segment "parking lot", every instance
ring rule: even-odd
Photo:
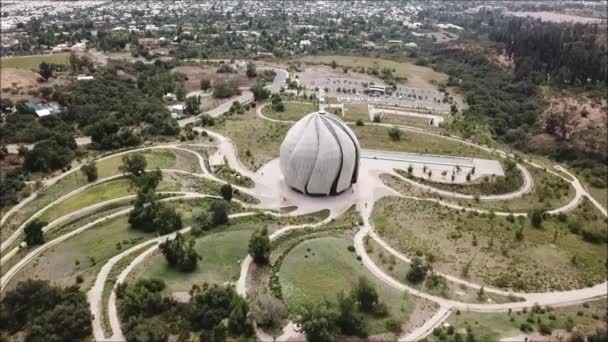
[[[301,80],[302,85],[308,90],[325,89],[327,97],[336,97],[338,102],[347,103],[361,103],[361,102],[428,110],[437,113],[449,113],[451,104],[442,102],[444,95],[440,92],[436,90],[399,86],[390,95],[378,94],[365,94],[371,85],[384,85],[380,83],[368,80],[360,79],[327,77],[321,78]]]

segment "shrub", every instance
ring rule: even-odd
[[[394,126],[388,130],[388,134],[392,141],[398,141],[401,139],[402,133],[400,129],[398,127]]]
[[[24,231],[25,237],[24,239],[27,245],[30,246],[39,245],[44,243],[44,238],[43,229],[47,224],[47,222],[41,221],[35,219],[30,222],[25,226]]]
[[[412,261],[411,267],[410,268],[406,275],[406,279],[410,282],[414,284],[420,283],[425,279],[427,274],[431,270],[430,266],[424,263],[421,258],[416,257]]]

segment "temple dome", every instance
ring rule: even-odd
[[[337,116],[320,111],[306,115],[291,127],[280,147],[280,165],[286,184],[297,191],[310,195],[322,196],[339,194],[348,188],[357,181],[359,164],[360,148],[357,138],[351,129]]]

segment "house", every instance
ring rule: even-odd
[[[301,40],[299,43],[299,47],[302,49],[307,48],[309,48],[312,44],[310,40]]]
[[[145,47],[151,48],[155,48],[159,46],[161,44],[160,43],[159,39],[155,38],[138,38],[138,44]]]
[[[259,58],[273,58],[274,56],[275,55],[271,52],[257,52],[256,56]]]
[[[41,117],[46,116],[52,114],[57,114],[61,112],[59,108],[45,104],[28,101],[25,104],[26,107],[35,112],[38,117]]]
[[[85,81],[94,80],[94,76],[80,75],[78,75],[77,78],[78,81]]]

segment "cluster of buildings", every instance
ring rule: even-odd
[[[322,47],[327,38],[338,39],[346,36],[357,41],[359,45],[374,49],[394,47],[416,49],[415,36],[397,37],[386,37],[381,34],[387,27],[375,25],[378,21],[386,24],[399,25],[405,29],[398,34],[418,29],[432,29],[428,22],[418,20],[418,14],[425,9],[441,6],[441,2],[354,1],[305,1],[287,0],[278,2],[257,0],[161,1],[24,1],[0,0],[2,7],[2,46],[6,49],[19,44],[27,35],[23,27],[30,19],[43,18],[41,25],[55,31],[57,45],[46,47],[53,52],[81,51],[87,47],[76,44],[72,23],[85,23],[86,37],[94,41],[99,33],[136,35],[138,45],[152,49],[169,44],[176,45],[183,44],[213,46],[215,39],[236,36],[248,50],[259,53],[261,57],[272,56],[274,48],[281,48],[290,52],[300,52]],[[365,27],[354,32],[352,26]],[[273,44],[262,44],[270,39]],[[445,24],[447,28],[458,29]]]

